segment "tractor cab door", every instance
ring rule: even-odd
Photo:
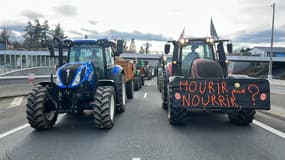
[[[105,61],[106,59],[105,68],[106,72],[105,73],[105,77],[108,78],[112,77],[112,69],[114,66],[114,60],[111,47],[107,47],[106,49],[105,47]]]
[[[97,74],[100,80],[101,79],[104,77],[105,67],[104,69],[104,64],[103,49],[101,47],[95,48],[96,47],[92,48],[92,56],[90,56],[87,60],[92,62],[96,70]]]

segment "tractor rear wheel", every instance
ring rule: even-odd
[[[185,121],[187,117],[187,110],[184,108],[175,108],[173,105],[173,97],[169,96],[170,95],[172,95],[172,90],[170,87],[168,95],[168,118],[170,124],[172,125],[176,125],[183,124]]]
[[[134,89],[135,91],[139,90],[139,82],[140,84],[139,80],[140,81],[139,77],[135,77],[134,82]]]
[[[118,99],[118,104],[120,105],[116,108],[116,112],[120,113],[125,111],[126,99],[126,85],[124,80],[124,76],[125,75],[121,74],[121,78],[119,80],[117,87],[117,91],[116,95]]]
[[[96,91],[94,103],[93,114],[94,122],[96,127],[99,128],[104,129],[108,129],[112,128],[114,123],[115,107],[115,101],[114,88],[110,86],[99,86]]]
[[[131,80],[127,82],[126,85],[126,95],[128,99],[133,99],[134,86],[133,82],[134,84],[133,80]]]
[[[144,80],[145,82],[144,76],[140,76],[142,80],[142,86],[144,86]]]
[[[161,86],[162,84],[161,88],[162,88],[161,92],[162,100],[162,108],[166,110],[168,109],[168,92],[167,81],[166,74],[163,75],[163,80]]]
[[[139,78],[139,88],[143,87],[142,86],[142,80],[143,79]]]
[[[257,112],[253,109],[242,109],[242,110],[235,112],[230,113],[229,112],[228,117],[231,123],[241,125],[249,125],[253,120],[256,113]]]
[[[52,128],[55,123],[57,119],[58,114],[53,103],[48,97],[48,90],[46,87],[42,86],[37,86],[36,88],[32,90],[32,92],[28,95],[26,109],[26,113],[27,119],[32,128],[39,130]]]

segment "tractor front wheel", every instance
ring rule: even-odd
[[[108,129],[112,128],[114,123],[115,107],[115,101],[114,88],[110,86],[100,86],[98,87],[97,88],[95,98],[93,106],[94,106],[93,110],[93,114],[94,122],[96,127],[102,129]]]
[[[48,97],[48,90],[45,86],[39,86],[32,90],[32,92],[28,95],[27,102],[28,100],[26,107],[26,113],[27,119],[32,128],[39,130],[52,128],[55,123],[57,119],[58,114],[53,103]]]

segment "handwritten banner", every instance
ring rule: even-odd
[[[172,91],[171,93],[173,97],[175,105],[173,106],[182,107],[189,107],[212,108],[245,108],[266,109],[270,109],[270,95],[269,84],[267,80],[259,79],[197,79],[175,79],[171,84]]]

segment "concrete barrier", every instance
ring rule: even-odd
[[[20,96],[24,96],[28,94],[37,83],[44,81],[50,81],[50,75],[44,75],[40,76],[12,76],[0,77],[0,98],[4,98]]]
[[[54,71],[54,67],[52,66],[47,66],[43,67],[38,67],[28,68],[16,70],[9,72],[5,72],[7,73],[0,74],[0,77],[7,76],[26,76],[30,74],[39,75],[49,75],[53,73]]]

